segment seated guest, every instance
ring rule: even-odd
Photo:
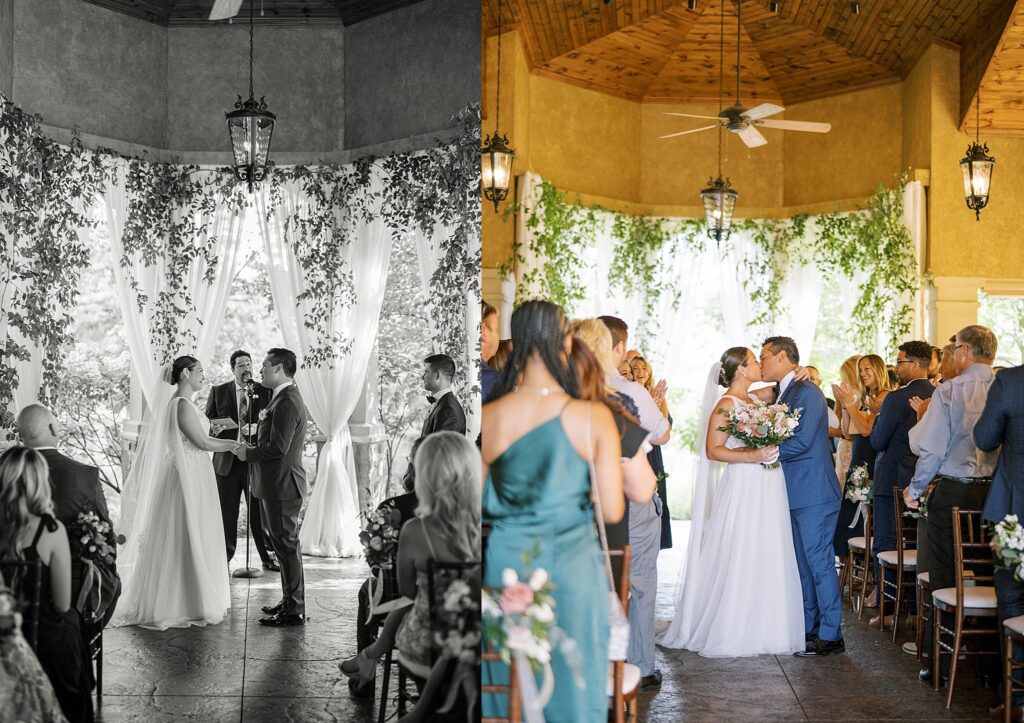
[[[4,714],[4,720],[25,721],[38,721],[42,723],[62,723],[66,720],[61,710],[48,677],[41,667],[35,654],[21,632],[22,616],[16,612],[17,599],[5,585],[0,574],[0,709]]]
[[[922,419],[918,441],[920,454],[910,483],[904,491],[904,499],[909,508],[918,508],[925,489],[934,482],[935,486],[928,499],[928,531],[925,549],[932,590],[955,586],[955,560],[952,508],[976,510],[983,508],[991,483],[997,454],[980,450],[974,440],[974,429],[984,409],[994,377],[991,368],[997,347],[995,335],[986,327],[971,325],[956,334],[955,360],[959,376],[935,389],[928,412]],[[932,650],[932,626],[925,626],[925,650]],[[921,669],[920,678],[927,682],[932,680],[932,669]],[[946,677],[949,659],[943,656],[941,677]]]
[[[489,399],[494,386],[498,383],[500,376],[496,370],[489,364],[497,351],[500,341],[500,335],[498,327],[498,317],[496,309],[484,300],[482,306],[481,337],[481,357],[479,364],[482,402],[486,403]]]
[[[425,420],[417,441],[421,441],[428,436],[441,431],[451,431],[465,435],[467,427],[466,415],[451,387],[456,371],[455,363],[449,356],[442,354],[434,354],[424,359],[423,385],[427,393],[427,399],[432,405]],[[412,488],[412,478],[415,474],[413,463],[407,467],[405,487]]]
[[[984,409],[973,431],[974,440],[978,448],[985,452],[999,451],[991,487],[983,509],[983,518],[993,525],[1003,520],[1006,515],[1013,514],[1024,521],[1024,366],[1017,366],[1003,371],[996,375],[989,390]],[[995,586],[1000,624],[1008,618],[1024,615],[1024,583],[1016,579],[1011,569],[997,567],[995,571]],[[1024,694],[1016,692],[1012,700],[1012,720],[1024,720]],[[1013,656],[1018,663],[1024,663],[1024,645],[1015,642]],[[1001,720],[1004,712],[1001,706],[993,713]],[[1021,674],[1018,670],[1015,674],[1019,681]]]
[[[490,362],[490,364],[496,372],[501,373],[506,365],[511,353],[511,339],[502,339],[499,343],[496,351]]]
[[[17,430],[23,443],[39,452],[47,462],[51,495],[54,508],[54,517],[67,529],[74,529],[79,513],[94,511],[101,520],[109,525],[111,530],[108,542],[116,554],[116,541],[105,498],[99,480],[99,470],[95,467],[77,462],[57,450],[59,426],[49,409],[34,403],[22,409],[17,418]],[[103,573],[107,583],[102,591],[105,608],[102,612],[102,626],[106,625],[113,613],[121,590],[120,580],[115,566]],[[71,601],[78,601],[84,575],[84,563],[76,557],[72,560],[71,575]]]
[[[400,535],[396,568],[400,595],[413,600],[413,606],[389,613],[377,640],[342,665],[342,671],[363,685],[372,680],[378,659],[395,644],[406,667],[421,678],[427,678],[430,672],[432,652],[435,645],[428,604],[428,566],[431,561],[446,563],[468,562],[479,559],[480,531],[480,457],[474,446],[461,435],[451,432],[440,432],[424,439],[415,456],[417,505],[415,518],[405,523]]]
[[[357,651],[361,651],[373,644],[378,630],[383,621],[380,615],[370,618],[369,613],[370,605],[369,580],[365,580],[358,593],[358,610],[356,626]],[[408,486],[404,494],[385,499],[377,508],[378,511],[391,510],[391,525],[399,531],[399,542],[404,524],[413,517],[418,503],[414,488]],[[379,603],[385,603],[397,596],[397,581],[394,570],[382,570],[383,595]],[[369,684],[363,687],[354,679],[349,681],[349,688],[354,696],[372,698],[375,690],[372,676]],[[419,442],[413,446],[412,455],[414,460],[418,448]],[[405,479],[406,484],[414,479]]]
[[[9,448],[0,457],[0,559],[40,560],[43,567],[36,650],[39,661],[50,680],[64,714],[71,723],[94,720],[90,691],[93,685],[91,666],[78,615],[71,607],[71,554],[65,526],[54,517],[46,462],[40,452],[21,446]],[[23,599],[30,599],[29,580],[21,568],[11,568],[4,573]],[[26,618],[22,628],[26,634],[31,621]]]

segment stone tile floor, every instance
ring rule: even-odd
[[[894,645],[889,633],[884,634],[867,626],[867,611],[861,621],[844,604],[844,636],[847,654],[820,659],[801,659],[790,656],[763,656],[754,658],[708,659],[691,652],[658,648],[658,665],[665,679],[657,693],[640,695],[641,720],[654,721],[789,721],[988,720],[987,708],[996,703],[994,691],[979,687],[970,662],[958,680],[952,709],[945,709],[945,688],[937,692],[917,680],[919,664],[915,657],[901,652],[901,644],[911,638],[907,625]],[[659,558],[658,619],[668,619],[672,617],[674,589],[688,531],[688,522],[673,522],[674,549],[664,551]]]
[[[109,723],[121,721],[246,721],[334,721],[348,723],[377,720],[373,703],[352,698],[336,664],[355,652],[356,594],[368,571],[361,559],[331,559],[304,557],[308,623],[302,627],[276,629],[259,626],[260,607],[280,600],[280,574],[266,571],[260,579],[231,578],[232,607],[224,621],[216,626],[159,632],[135,628],[109,629],[105,635],[104,691],[102,719]],[[244,566],[245,540],[240,542],[231,569]],[[252,560],[260,561],[253,547]]]

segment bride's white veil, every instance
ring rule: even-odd
[[[708,459],[706,451],[707,434],[710,420],[716,406],[722,395],[719,380],[722,366],[720,362],[715,362],[709,370],[704,390],[700,417],[698,421],[697,469],[693,491],[690,533],[686,556],[678,578],[675,594],[676,608],[680,607],[687,588],[695,572],[699,567],[696,563],[700,556],[705,525],[711,514],[711,510],[716,490],[724,469],[724,465]]]

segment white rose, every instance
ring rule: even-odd
[[[527,616],[538,621],[538,622],[547,624],[554,621],[554,614],[552,608],[546,604],[542,604],[540,605],[530,605],[525,611]]]
[[[519,581],[518,575],[514,569],[509,568],[505,568],[502,573],[502,582],[504,587],[510,587]]]
[[[542,568],[537,568],[532,574],[529,581],[530,588],[536,591],[540,590],[548,581],[549,577],[547,572]]]
[[[523,651],[529,655],[534,645],[533,636],[529,629],[523,626],[514,625],[507,628],[507,642],[510,649]]]

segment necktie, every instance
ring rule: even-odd
[[[249,406],[248,396],[243,391],[238,405],[239,427],[239,441],[244,441],[244,435],[242,431],[243,428],[246,423]]]

